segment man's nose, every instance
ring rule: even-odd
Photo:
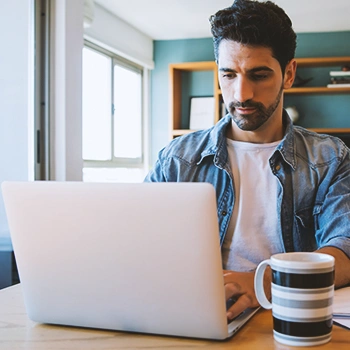
[[[233,87],[234,91],[234,99],[239,102],[245,102],[245,101],[253,99],[253,88],[251,82],[244,78],[240,77],[236,79]]]

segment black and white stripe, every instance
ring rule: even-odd
[[[273,270],[272,297],[272,304],[275,338],[279,338],[284,344],[287,340],[292,345],[293,341],[300,346],[300,342],[310,345],[320,344],[330,339],[332,328],[332,307],[334,291],[334,271],[324,271],[314,274],[303,274],[289,273]]]
[[[318,288],[322,288],[327,287],[333,285],[334,277],[334,271],[324,271],[325,269],[322,270],[322,272],[306,273],[295,273],[279,271],[272,269],[272,276],[273,282],[277,285],[294,288],[313,289]]]

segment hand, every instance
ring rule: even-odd
[[[258,307],[259,305],[255,295],[254,285],[254,281],[255,271],[249,272],[239,272],[224,270],[224,279],[226,300],[232,297],[238,300],[227,310],[227,318],[232,319],[236,317],[246,309],[251,308]],[[271,274],[269,269],[265,273],[265,277],[264,282],[266,295],[270,297]]]
[[[335,288],[337,288],[345,286],[350,285],[350,260],[349,258],[344,252],[337,248],[333,247],[324,247],[316,251],[316,252],[328,254],[334,257],[335,259]]]

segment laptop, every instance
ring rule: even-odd
[[[258,309],[249,309],[228,325],[226,315],[226,308],[216,206],[216,199],[214,187],[207,183],[148,183],[126,184],[40,181],[27,182],[4,182],[1,186],[27,314],[31,320],[41,323],[184,337],[212,339],[225,339],[231,336],[251,318]]]

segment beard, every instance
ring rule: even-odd
[[[243,102],[239,102],[233,101],[229,103],[228,108],[232,119],[241,130],[246,131],[254,131],[261,127],[272,115],[275,111],[280,102],[282,96],[283,90],[283,85],[282,85],[273,103],[266,108],[262,103],[249,100]],[[248,107],[252,107],[256,109],[252,114],[246,115],[242,115],[236,112],[236,108],[246,108]]]

